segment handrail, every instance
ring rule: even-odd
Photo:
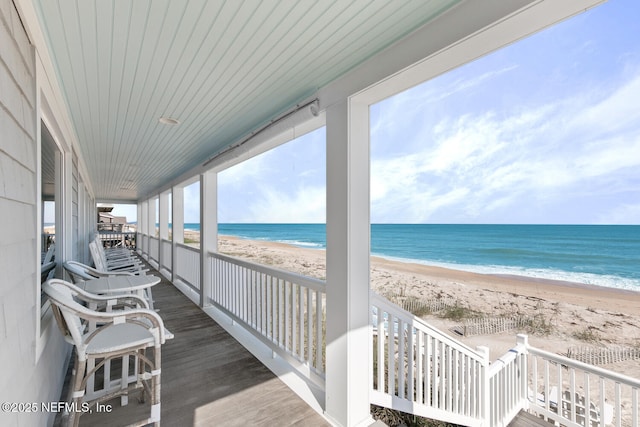
[[[489,378],[493,378],[495,376],[500,373],[504,366],[514,362],[519,355],[525,354],[527,350],[525,346],[519,345],[514,348],[510,350],[504,355],[500,357],[491,363],[488,372]]]
[[[251,269],[257,272],[277,276],[283,280],[297,283],[313,290],[324,292],[326,291],[326,282],[319,279],[301,275],[293,272],[283,270],[276,268],[255,263],[216,252],[209,252],[209,256],[217,258],[237,265],[243,267]]]
[[[533,347],[529,346],[527,348],[529,354],[546,358],[564,366],[577,368],[618,383],[628,385],[640,389],[640,380],[599,367],[594,365],[590,365],[580,361]]]
[[[529,398],[529,411],[564,425],[581,426],[630,425],[637,426],[640,422],[640,380],[533,347],[527,345],[529,377],[528,381],[533,393]]]
[[[487,373],[489,385],[489,404],[488,425],[495,427],[506,427],[520,411],[527,406],[527,346],[520,343],[508,352],[491,363]]]
[[[182,243],[175,243],[178,249],[175,260],[173,260],[174,265],[172,267],[175,274],[178,277],[187,285],[197,292],[200,292],[202,288],[200,273],[200,250]]]
[[[173,267],[172,262],[172,241],[164,238],[160,240],[160,247],[159,251],[161,258],[161,263],[160,268],[165,270],[170,273]]]
[[[402,318],[403,321],[407,323],[411,323],[417,328],[424,331],[428,331],[434,338],[437,338],[443,342],[468,355],[481,358],[483,356],[475,350],[461,342],[454,339],[448,335],[429,324],[422,319],[403,309],[398,305],[393,303],[384,297],[372,291],[370,293],[371,302],[376,304],[387,311],[393,312],[395,317]]]
[[[370,299],[373,328],[373,363],[370,397],[371,403],[417,415],[465,425],[481,425],[488,415],[488,397],[489,391],[487,375],[488,363],[488,353],[476,351],[447,335],[379,295],[371,291]]]
[[[215,252],[208,252],[208,265],[212,278],[208,295],[212,304],[229,316],[266,345],[275,353],[284,358],[302,375],[322,388],[324,387],[325,353],[325,283],[320,280],[235,258]]]
[[[186,244],[184,243],[177,243],[176,241],[176,246],[181,248],[186,249],[190,251],[199,253],[200,251],[200,249]]]
[[[638,425],[640,418],[640,380],[530,346],[525,335],[518,335],[518,345],[494,362],[489,369],[488,374],[490,386],[490,411],[489,426],[506,426],[521,409],[525,409],[555,423],[570,426],[579,426]]]

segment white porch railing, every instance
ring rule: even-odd
[[[506,426],[520,409],[525,409],[561,426],[581,426],[598,427],[611,426],[622,427],[639,425],[639,399],[640,381],[636,379],[529,346],[525,335],[519,335],[517,346],[495,362],[490,369],[491,387],[491,426]]]
[[[488,370],[490,397],[489,426],[496,427],[500,427],[508,425],[519,412],[526,407],[528,393],[527,392],[527,363],[526,344],[519,342],[517,347],[516,347],[492,363]]]
[[[160,243],[160,257],[161,261],[160,270],[162,273],[166,273],[169,277],[172,270],[172,242],[163,238]]]
[[[201,288],[200,277],[200,249],[183,244],[176,244],[177,250],[175,264],[175,274],[182,282],[197,292],[200,292]]]
[[[246,328],[279,355],[290,362],[299,372],[317,384],[324,386],[325,306],[325,283],[320,280],[256,264],[217,253],[209,253],[209,262],[212,280],[210,294],[212,303]]]
[[[373,331],[373,362],[371,403],[418,415],[464,425],[480,425],[487,415],[486,397],[488,393],[486,377],[489,364],[486,351],[475,351],[458,342],[382,297],[372,292],[371,297]]]
[[[487,349],[474,350],[462,344],[380,296],[371,291],[372,341],[371,403],[426,417],[464,425],[501,427],[509,424],[520,410],[527,410],[562,426],[640,426],[640,381],[635,379],[529,346],[525,335],[519,335],[517,346],[489,365]],[[177,254],[173,267],[179,280],[198,293],[206,292],[207,301],[232,318],[284,359],[303,375],[324,389],[325,309],[326,283],[322,281],[216,253],[209,253],[206,266],[212,282],[201,285],[200,268],[200,249],[177,243]],[[171,241],[161,241],[162,259],[170,261]]]
[[[98,231],[101,240],[106,247],[120,246],[129,248],[130,249],[136,249],[139,233],[132,232],[126,231]]]
[[[142,254],[147,254],[147,244],[146,246],[147,236],[144,234],[140,232],[136,233],[136,242],[138,251]]]
[[[529,411],[543,416],[550,420],[569,426],[598,426],[613,425],[618,427],[625,426],[638,426],[640,421],[639,406],[640,381],[630,377],[535,348],[527,346],[528,354],[529,386],[535,395],[529,397]]]
[[[149,238],[149,261],[151,265],[155,268],[159,268],[159,241],[157,237],[151,236]]]

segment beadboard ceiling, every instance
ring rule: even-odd
[[[97,200],[134,200],[193,168],[217,152],[313,94],[320,88],[455,5],[457,0],[384,1],[358,0],[315,1],[309,0],[258,1],[156,0],[118,1],[34,0],[41,24],[88,171]],[[181,122],[177,127],[159,123],[159,117],[171,117]]]

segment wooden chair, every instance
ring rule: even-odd
[[[134,425],[154,424],[159,427],[160,419],[160,390],[161,346],[165,341],[165,331],[163,321],[155,312],[145,308],[128,309],[109,312],[93,310],[82,305],[80,301],[111,300],[124,299],[145,305],[144,301],[134,295],[99,297],[80,292],[73,284],[59,279],[52,279],[43,284],[43,290],[50,299],[54,315],[65,339],[75,346],[75,368],[71,388],[72,406],[77,410],[69,414],[68,425],[78,426],[84,399],[88,382],[99,368],[113,359],[131,356],[137,357],[138,365],[136,381],[129,385],[126,378],[121,379],[127,386],[112,389],[99,398],[87,401],[88,407],[140,389],[142,400],[147,393],[151,398],[150,416]],[[149,348],[153,348],[152,357],[146,353]]]

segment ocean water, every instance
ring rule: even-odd
[[[382,257],[481,273],[508,274],[559,280],[640,291],[640,225],[452,225],[428,224],[371,224],[371,253]],[[283,242],[302,247],[322,249],[326,247],[325,224],[219,224],[219,233],[250,239]],[[185,224],[185,228],[199,229],[199,224]]]

